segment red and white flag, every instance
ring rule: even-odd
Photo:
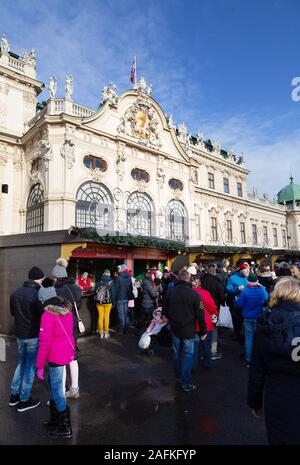
[[[136,56],[134,56],[133,63],[131,71],[130,80],[132,83],[133,84],[135,83],[136,75]]]

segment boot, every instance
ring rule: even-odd
[[[59,414],[55,406],[55,402],[52,400],[50,400],[50,419],[48,422],[44,422],[44,426],[47,428],[51,429],[55,429],[59,424]]]
[[[53,438],[51,439],[62,438],[70,438],[72,437],[72,433],[70,415],[70,411],[68,406],[65,411],[61,412],[58,412],[58,417],[59,423],[57,427],[55,429],[48,431],[48,437]]]

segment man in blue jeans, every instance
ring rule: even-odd
[[[116,335],[123,335],[127,332],[128,324],[128,300],[134,299],[133,292],[133,287],[131,278],[129,275],[127,266],[124,264],[117,266],[118,275],[113,284],[115,292],[115,297],[117,309],[119,321],[119,333]]]
[[[28,280],[24,282],[22,286],[16,289],[12,294],[10,300],[10,310],[15,319],[15,333],[17,338],[18,348],[18,365],[14,374],[11,386],[11,394],[9,404],[11,406],[18,406],[18,412],[23,412],[36,407],[40,404],[40,401],[31,399],[31,392],[36,370],[35,368],[38,345],[38,338],[40,327],[40,322],[42,311],[42,305],[38,298],[38,292],[45,275],[39,267],[32,267],[28,274]]]
[[[205,340],[207,329],[204,314],[204,307],[200,305],[201,301],[199,295],[192,289],[192,285],[190,281],[191,275],[185,270],[181,270],[178,276],[178,280],[174,285],[167,293],[163,303],[163,313],[169,320],[171,326],[172,336],[172,340],[173,362],[175,371],[176,379],[184,392],[189,392],[194,391],[197,387],[193,384],[191,372],[193,367],[194,349],[196,320],[198,320],[201,340]]]
[[[257,319],[262,313],[264,304],[268,299],[268,294],[264,286],[263,286],[258,283],[258,278],[255,273],[249,273],[247,287],[242,291],[235,305],[239,308],[243,309],[244,326],[245,334],[246,367],[249,368],[251,360],[253,342],[253,338],[256,328]]]

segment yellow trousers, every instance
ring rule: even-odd
[[[100,333],[104,333],[102,332],[108,333],[109,331],[109,323],[110,313],[112,306],[112,304],[96,304],[98,312],[98,324]]]

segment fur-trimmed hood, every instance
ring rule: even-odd
[[[68,314],[72,309],[72,305],[70,302],[66,301],[60,297],[53,297],[44,302],[43,307],[45,309],[43,310],[56,315],[60,315],[64,316]]]

